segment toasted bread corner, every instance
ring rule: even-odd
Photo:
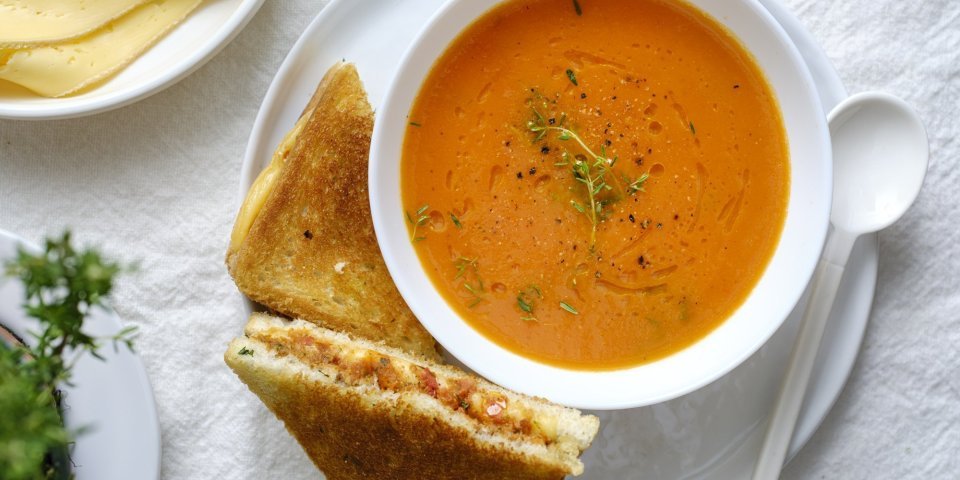
[[[339,62],[327,72],[287,140],[282,143],[274,157],[279,166],[271,166],[261,175],[270,174],[267,184],[251,189],[240,213],[251,219],[247,231],[236,232],[227,253],[226,264],[239,289],[251,299],[289,317],[300,318],[356,336],[373,340],[433,359],[439,359],[436,343],[411,312],[395,287],[384,262],[373,229],[368,196],[368,158],[373,125],[373,113],[355,66]]]

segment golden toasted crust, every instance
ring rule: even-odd
[[[445,407],[435,398],[426,395],[385,391],[371,385],[352,385],[342,380],[341,374],[286,354],[292,345],[290,338],[276,333],[288,328],[306,332],[318,343],[330,342],[335,347],[360,352],[376,352],[389,358],[389,363],[402,362],[406,356],[390,349],[350,340],[340,334],[322,330],[306,331],[296,322],[283,326],[260,314],[255,314],[246,328],[250,338],[234,339],[225,354],[225,360],[239,377],[285,425],[316,465],[332,480],[369,479],[542,479],[558,480],[569,474],[579,474],[584,470],[577,458],[597,432],[597,419],[532,397],[514,396],[510,408],[523,407],[534,421],[544,415],[563,416],[561,429],[566,432],[580,431],[577,440],[567,439],[566,447],[537,447],[535,437],[526,440],[496,435],[490,428],[469,420],[465,414]],[[419,365],[460,376],[468,374],[421,359]],[[476,378],[481,391],[496,387]],[[342,369],[350,369],[345,360],[330,360]],[[301,337],[297,342],[313,343]]]
[[[303,319],[435,359],[439,358],[435,342],[409,310],[390,278],[374,235],[368,197],[367,169],[373,114],[355,68],[348,64],[337,64],[325,76],[303,114],[309,117],[294,145],[274,187],[238,248],[227,252],[227,266],[239,289],[253,300],[287,316]]]
[[[268,377],[256,374],[255,365],[249,362],[241,362],[231,366],[250,388],[286,426],[318,468],[331,480],[368,479],[396,480],[487,479],[562,479],[566,473],[555,466],[533,463],[513,452],[481,446],[464,430],[455,428],[440,420],[418,414],[405,402],[391,403],[384,401],[374,404],[359,394],[307,379],[302,375]]]

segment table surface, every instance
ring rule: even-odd
[[[278,422],[262,422],[262,431],[242,431],[236,427],[268,414],[223,365],[221,354],[228,340],[240,332],[242,303],[221,261],[236,211],[241,158],[256,114],[271,79],[293,43],[326,0],[289,0],[266,3],[246,29],[214,59],[179,84],[132,106],[87,118],[45,122],[0,121],[0,226],[36,242],[69,226],[81,243],[96,245],[124,261],[138,261],[141,268],[118,283],[113,305],[124,320],[141,328],[138,347],[154,386],[163,434],[163,479],[270,478],[278,465],[302,464],[307,479],[314,476],[306,458]],[[917,203],[900,222],[880,234],[881,252],[877,293],[861,353],[844,393],[817,433],[786,470],[783,478],[955,478],[960,469],[960,264],[959,168],[960,146],[960,1],[855,0],[843,2],[784,0],[822,45],[850,92],[879,89],[899,95],[917,108],[927,127],[932,151],[929,172]]]

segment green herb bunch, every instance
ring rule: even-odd
[[[70,232],[66,232],[59,238],[47,239],[43,253],[35,254],[20,249],[14,260],[4,266],[7,276],[19,278],[25,289],[24,309],[27,315],[37,320],[40,328],[39,332],[29,332],[34,340],[27,345],[0,346],[0,471],[7,480],[57,479],[57,467],[68,462],[56,452],[66,452],[66,448],[79,431],[69,431],[64,427],[59,410],[57,385],[70,383],[72,365],[85,352],[103,360],[97,352],[103,339],[91,336],[83,332],[84,319],[96,308],[102,308],[117,275],[123,269],[119,264],[106,260],[95,250],[78,251],[71,244]],[[121,343],[132,349],[136,327],[128,327],[106,340],[112,341],[115,349]]]

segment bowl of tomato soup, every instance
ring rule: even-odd
[[[769,339],[798,301],[816,264],[827,231],[832,183],[828,131],[811,76],[787,35],[758,3],[747,0],[549,0],[467,1],[451,1],[435,15],[409,49],[377,115],[371,152],[370,183],[372,214],[382,253],[400,292],[423,324],[452,355],[484,376],[507,387],[577,407],[597,409],[627,408],[665,401],[706,385],[744,361]]]

